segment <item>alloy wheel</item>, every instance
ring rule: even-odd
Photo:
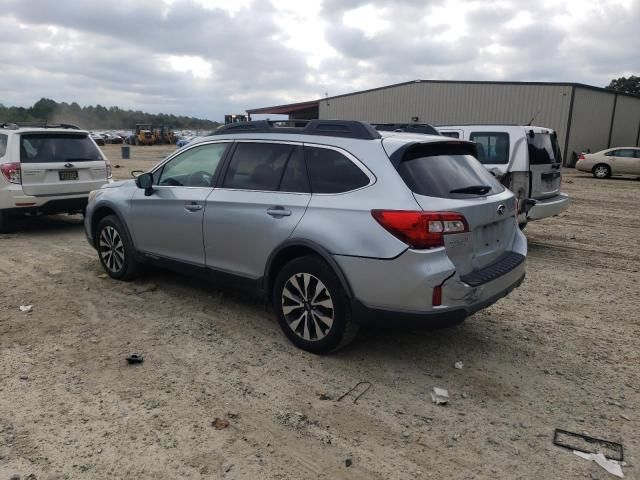
[[[594,172],[597,178],[603,178],[607,177],[608,173],[608,169],[607,168],[603,166],[600,166],[595,168]]]
[[[120,271],[123,267],[125,258],[124,245],[119,233],[114,227],[108,225],[101,230],[99,241],[99,252],[105,266],[110,272],[114,273]]]
[[[284,285],[282,293],[282,311],[289,328],[298,336],[308,341],[320,341],[330,332],[334,319],[334,304],[330,293],[324,283],[314,276],[307,273],[298,273],[290,277]]]

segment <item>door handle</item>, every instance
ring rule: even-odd
[[[275,218],[287,216],[291,216],[291,211],[282,207],[274,207],[267,209],[267,214]]]
[[[201,210],[202,210],[203,206],[198,204],[194,202],[187,204],[184,206],[185,210],[189,211],[190,212],[195,212]]]

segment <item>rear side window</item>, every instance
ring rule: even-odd
[[[279,190],[283,192],[306,193],[310,193],[310,186],[302,147],[295,147],[286,165],[281,181]]]
[[[23,163],[72,162],[95,161],[102,160],[102,157],[98,149],[86,134],[48,133],[43,134],[22,134],[20,140],[20,161]]]
[[[529,132],[527,136],[529,159],[529,163],[532,165],[540,165],[556,163],[560,162],[560,155],[556,137],[557,136],[545,133],[534,133],[532,136]]]
[[[305,147],[304,150],[311,183],[312,193],[324,194],[339,193],[355,190],[364,187],[370,183],[369,177],[357,166],[349,159],[339,152],[331,149],[316,147]]]
[[[634,150],[628,149],[620,149],[615,152],[615,156],[619,157],[632,158],[634,157]]]
[[[414,193],[431,197],[463,199],[495,194],[504,191],[504,187],[489,172],[470,152],[471,145],[419,144],[407,150],[398,167],[398,172],[406,184]]]
[[[0,157],[2,157],[6,154],[6,150],[8,141],[8,136],[4,134],[0,134]]]
[[[509,134],[504,132],[473,132],[470,136],[470,140],[478,144],[478,160],[484,164],[507,164],[509,161]]]
[[[231,159],[223,185],[224,188],[250,190],[277,191],[287,163],[296,147],[292,145],[271,143],[238,143]]]

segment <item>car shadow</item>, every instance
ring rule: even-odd
[[[57,231],[76,231],[81,232],[83,228],[83,219],[82,215],[37,215],[33,216],[24,216],[13,218],[14,225],[11,234],[36,234]]]

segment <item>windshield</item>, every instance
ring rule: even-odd
[[[98,149],[86,134],[48,133],[44,134],[25,134],[21,136],[20,147],[20,162],[27,163],[66,162],[98,161],[103,159]]]
[[[557,163],[561,162],[561,157],[556,135],[547,133],[536,133],[531,136],[530,132],[527,136],[529,156],[529,164],[536,165]]]

